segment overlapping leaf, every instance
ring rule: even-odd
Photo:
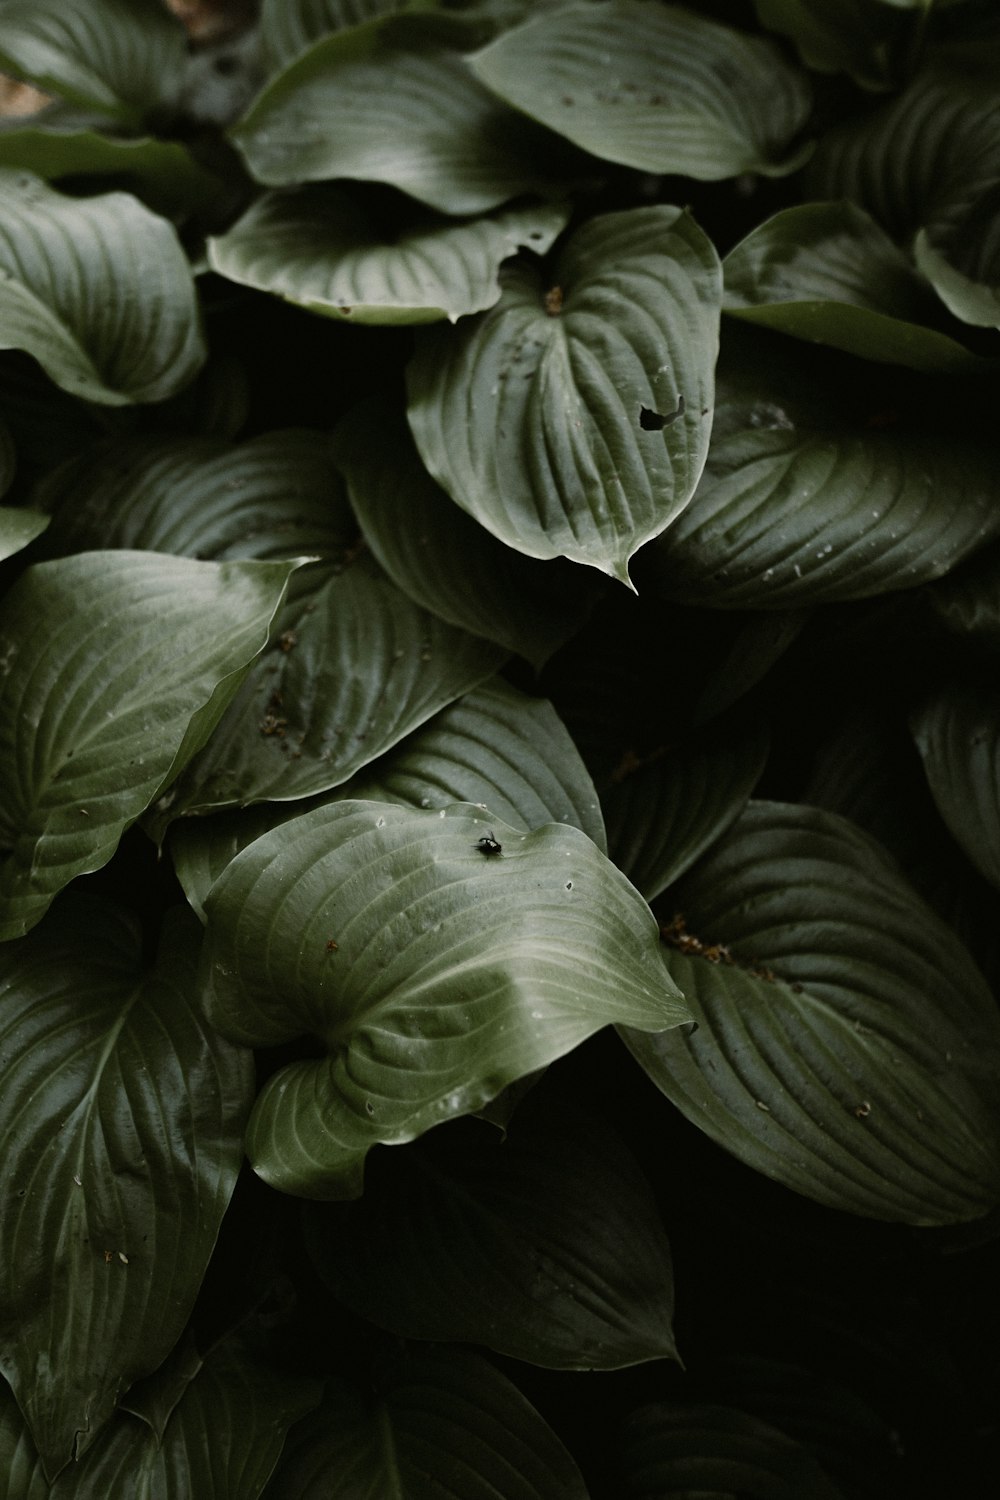
[[[483,310],[499,300],[498,267],[522,246],[544,255],[568,219],[568,207],[556,205],[522,207],[459,223],[437,217],[390,235],[341,190],[323,185],[288,192],[264,194],[225,235],[208,241],[208,256],[212,268],[229,279],[276,295],[316,313],[364,324],[404,324],[451,320]]]
[[[322,1406],[292,1431],[279,1469],[266,1492],[265,1500],[355,1500],[364,1497],[459,1495],[466,1500],[587,1500],[587,1491],[577,1466],[558,1438],[520,1391],[486,1360],[466,1349],[402,1351],[380,1361],[373,1382],[330,1380]]]
[[[1000,719],[991,680],[949,683],[929,696],[912,717],[912,728],[934,800],[950,831],[977,868],[995,886],[1000,885]]]
[[[626,1036],[629,1047],[655,1083],[695,1124],[747,1164],[807,1196],[848,1212],[917,1224],[940,1224],[980,1218],[1000,1200],[1000,1117],[994,1088],[1000,1053],[1000,1023],[990,990],[957,938],[903,880],[881,849],[845,820],[816,809],[753,803],[726,837],[677,889],[675,937],[668,964],[700,1023],[689,1035]]]
[[[808,151],[796,142],[810,108],[809,89],[804,77],[787,64],[773,43],[722,26],[683,7],[625,0],[596,5],[585,1],[544,13],[501,35],[471,60],[478,78],[502,98],[595,156],[648,172],[678,174],[713,180],[747,172],[779,175],[799,167]]]
[[[759,20],[767,28],[789,38],[807,65],[823,73],[846,72],[865,88],[884,89],[892,84],[895,45],[905,33],[898,7],[880,0],[756,0],[755,6]]]
[[[454,1137],[439,1131],[407,1150],[373,1156],[363,1199],[351,1205],[310,1205],[305,1218],[307,1242],[317,1269],[338,1298],[375,1323],[405,1337],[477,1343],[540,1366],[564,1369],[615,1369],[654,1359],[677,1357],[672,1333],[673,1279],[669,1248],[650,1189],[626,1146],[603,1122],[561,1100],[546,1101],[533,1094],[518,1107],[505,1138],[483,1127],[483,1134]]]
[[[455,501],[510,547],[536,558],[569,557],[628,583],[628,560],[643,542],[656,535],[685,508],[700,474],[708,448],[720,295],[718,260],[712,244],[685,211],[661,206],[599,216],[584,224],[567,243],[548,277],[548,291],[534,268],[517,266],[504,274],[504,293],[498,306],[459,329],[424,330],[408,372],[410,425],[426,467]]]
[[[921,229],[913,242],[916,264],[932,284],[943,302],[956,317],[976,327],[1000,328],[1000,235],[997,210],[1000,203],[1000,186],[994,185],[992,189],[977,194],[969,206],[961,205],[958,210],[929,229]]]
[[[29,172],[1,169],[0,180],[5,212],[0,230],[0,280],[4,289],[0,318],[0,348],[26,350],[61,387],[84,400],[112,405],[163,400],[192,379],[205,357],[191,271],[173,227],[127,194],[114,192],[80,200],[59,194]]]
[[[185,36],[182,27],[158,0],[4,0],[0,8],[0,63],[4,68],[73,103],[96,109],[127,124],[137,124],[159,105],[170,106],[180,85],[185,63]]]
[[[4,1142],[5,1212],[0,1230],[2,1251],[0,1356],[50,1475],[90,1444],[112,1412],[118,1396],[135,1378],[156,1368],[180,1333],[198,1290],[242,1159],[241,1132],[254,1087],[249,1056],[211,1031],[198,1010],[195,974],[201,931],[189,913],[168,927],[157,965],[146,971],[141,961],[139,935],[130,919],[91,898],[64,902],[51,920],[23,942],[3,949],[0,1131]]]
[[[807,204],[785,209],[757,227],[724,258],[725,311],[748,321],[867,358],[927,371],[956,372],[972,370],[979,361],[954,337],[934,326],[943,322],[941,304],[904,253],[862,208],[843,200],[835,203]]]
[[[89,553],[34,566],[19,579],[0,605],[0,771],[6,790],[0,818],[0,939],[20,936],[40,919],[56,893],[73,877],[100,868],[113,855],[122,834],[205,741],[267,638],[269,625],[295,563],[207,563],[136,551]]]
[[[204,975],[210,1017],[225,1034],[251,1045],[268,1045],[310,1032],[320,1039],[326,1055],[281,1067],[258,1097],[248,1130],[248,1155],[265,1181],[307,1197],[348,1198],[360,1195],[365,1155],[375,1143],[406,1143],[446,1119],[476,1110],[511,1082],[550,1063],[611,1021],[654,1030],[683,1023],[689,1015],[662,962],[655,921],[634,889],[579,830],[551,823],[527,835],[467,805],[418,812],[378,802],[342,801],[304,814],[256,840],[230,863],[209,893]],[[489,834],[503,847],[489,856],[477,846]]]
[[[567,178],[580,172],[559,141],[513,112],[479,83],[462,55],[445,45],[439,17],[389,16],[324,38],[295,60],[265,89],[231,133],[256,180],[275,186],[338,178],[384,182],[447,214],[476,214],[524,193],[565,194]],[[391,120],[386,118],[385,98],[392,98]]]
[[[34,509],[5,507],[0,507],[0,560],[7,558],[25,547],[45,530],[49,523],[49,517]]]
[[[853,367],[821,369],[810,352],[753,339],[741,344],[729,339],[732,358],[720,368],[717,437],[695,498],[655,548],[654,573],[666,596],[684,602],[762,609],[855,599],[907,588],[938,578],[997,534],[992,449],[936,419],[932,390],[892,391],[889,407],[873,404],[866,410],[851,382],[858,378]]]
[[[394,582],[419,604],[449,622],[517,652],[538,668],[578,627],[594,603],[600,581],[562,558],[544,563],[506,546],[450,499],[424,469],[401,414],[387,413],[377,397],[354,409],[336,429],[334,454],[347,482],[351,503],[373,552]]]

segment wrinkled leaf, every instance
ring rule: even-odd
[[[1000,886],[1000,722],[991,677],[977,681],[949,683],[932,694],[914,714],[910,722],[934,800],[949,830],[976,867],[993,886]]]
[[[516,266],[503,274],[504,293],[498,306],[461,328],[424,330],[408,372],[410,423],[422,460],[450,496],[506,544],[534,558],[564,557],[589,564],[627,583],[629,557],[684,509],[700,474],[708,447],[720,296],[718,259],[711,243],[685,211],[660,205],[600,216],[584,224],[567,243],[544,283],[533,268]]]
[[[25,547],[45,530],[49,523],[49,518],[37,510],[24,508],[0,507],[0,560],[7,558]]]
[[[2,169],[0,175],[4,214],[0,229],[0,348],[25,350],[36,359],[50,377],[70,393],[89,401],[113,405],[164,400],[193,378],[205,356],[191,271],[173,227],[127,194],[114,192],[80,200],[57,193],[29,172]]]
[[[340,189],[324,185],[262,196],[225,235],[208,241],[209,263],[215,271],[233,281],[277,295],[312,312],[365,324],[405,324],[457,319],[492,306],[501,296],[497,275],[501,263],[523,246],[540,255],[546,252],[568,219],[568,209],[558,205],[523,207],[467,221],[428,220],[396,233],[387,233]]]
[[[267,638],[268,628],[295,563],[202,563],[148,552],[92,552],[33,567],[21,576],[0,605],[0,773],[7,789],[0,817],[0,940],[20,936],[39,920],[58,891],[74,877],[98,869],[110,859],[125,831],[205,741]]]
[[[144,967],[135,923],[95,899],[76,897],[22,943],[3,949],[0,1135],[4,1144],[5,1212],[0,1228],[1,1362],[22,1406],[47,1469],[53,1474],[91,1443],[111,1414],[118,1396],[135,1378],[156,1368],[180,1334],[200,1285],[242,1158],[241,1131],[253,1090],[251,1058],[209,1029],[198,1009],[195,976],[201,929],[187,912],[168,925],[155,968]]]
[[[437,1132],[407,1150],[373,1154],[362,1199],[350,1205],[309,1205],[305,1218],[307,1243],[316,1267],[335,1295],[367,1319],[404,1337],[480,1344],[534,1364],[559,1369],[615,1369],[653,1359],[677,1357],[672,1335],[673,1279],[669,1248],[652,1194],[628,1148],[605,1123],[559,1100],[545,1102],[535,1093],[520,1104],[504,1138],[485,1126],[476,1134]]]
[[[808,151],[795,144],[810,109],[809,89],[804,77],[787,64],[774,44],[725,27],[680,6],[652,5],[643,0],[610,0],[609,4],[573,3],[536,17],[500,36],[471,60],[478,78],[502,98],[597,157],[652,173],[668,173],[713,180],[749,171],[778,176],[799,167]]]
[[[552,1062],[611,1021],[652,1029],[681,1024],[688,1014],[660,958],[656,924],[642,899],[585,835],[565,825],[549,824],[527,835],[467,805],[416,812],[386,803],[346,801],[315,809],[260,837],[229,864],[206,899],[208,922],[204,977],[212,1024],[247,1045],[269,1045],[311,1032],[321,1040],[326,1056],[288,1064],[272,1077],[257,1100],[248,1131],[248,1153],[259,1176],[286,1191],[321,1199],[359,1196],[365,1157],[372,1145],[410,1142],[434,1125],[481,1107],[509,1083]],[[478,845],[493,836],[502,849],[488,855]]]
[[[914,1224],[959,1223],[985,1215],[1000,1199],[1000,1123],[994,1086],[1000,1054],[1000,1024],[990,990],[957,938],[905,882],[880,847],[845,820],[817,809],[753,802],[731,831],[677,888],[675,936],[668,967],[694,1010],[699,1025],[688,1035],[625,1035],[630,1048],[654,1082],[690,1120],[743,1162],[807,1196],[844,1211]]]

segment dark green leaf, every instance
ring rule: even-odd
[[[6,1208],[0,1228],[1,1364],[17,1394],[48,1472],[53,1474],[89,1445],[110,1416],[118,1396],[134,1379],[156,1368],[181,1332],[201,1282],[242,1159],[241,1132],[254,1087],[250,1057],[209,1029],[198,1008],[195,975],[201,931],[189,913],[169,925],[155,968],[144,969],[135,924],[94,899],[63,902],[48,922],[24,942],[3,948],[0,1116]]]
[[[512,1081],[545,1066],[612,1021],[654,1030],[683,1023],[689,1015],[665,970],[651,913],[634,889],[579,830],[551,823],[527,835],[467,805],[416,812],[386,803],[346,801],[315,809],[258,838],[229,864],[207,897],[208,927],[204,974],[211,1017],[224,1033],[249,1045],[269,1045],[310,1032],[321,1039],[326,1055],[281,1067],[258,1098],[248,1131],[248,1155],[265,1181],[307,1197],[346,1198],[360,1195],[365,1155],[373,1145],[409,1142],[443,1120],[478,1109]],[[477,846],[489,835],[503,847],[491,857]]]
[[[650,4],[645,0],[612,0],[607,4],[578,3],[561,6],[503,34],[471,60],[478,78],[502,98],[597,157],[652,173],[671,173],[712,180],[749,172],[779,175],[800,166],[808,151],[793,143],[804,125],[811,104],[806,79],[785,62],[773,44],[720,25],[680,6]]]
[[[1000,721],[991,674],[982,680],[948,684],[931,695],[913,715],[912,728],[934,800],[949,830],[977,868],[995,886],[1000,886]]]
[[[822,73],[846,72],[864,88],[887,89],[893,82],[893,45],[904,34],[898,8],[884,0],[756,0],[757,15],[763,25],[793,41],[804,63]]]
[[[840,817],[811,808],[753,802],[731,831],[676,889],[676,927],[668,964],[700,1023],[693,1032],[653,1038],[626,1033],[628,1045],[659,1088],[701,1129],[743,1161],[808,1197],[849,1212],[915,1224],[955,1223],[981,1217],[1000,1200],[1000,1123],[994,1086],[1000,1054],[1000,1021],[988,986],[955,936],[909,887],[878,845]]]
[[[585,223],[567,243],[544,283],[534,268],[517,266],[503,273],[504,293],[498,306],[458,329],[423,330],[408,374],[410,423],[425,465],[450,495],[502,541],[533,558],[569,557],[628,583],[628,560],[641,544],[662,531],[686,506],[703,466],[708,447],[720,296],[719,260],[709,240],[685,211],[660,205],[601,216]],[[659,432],[642,427],[642,409],[680,416]]]

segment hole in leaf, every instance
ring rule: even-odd
[[[645,431],[659,431],[668,426],[684,414],[685,408],[685,401],[682,394],[678,399],[678,405],[676,410],[670,413],[662,414],[644,406],[640,407],[639,425]]]

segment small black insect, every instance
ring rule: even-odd
[[[641,406],[639,419],[640,427],[645,431],[659,431],[668,426],[684,414],[685,410],[685,401],[682,395],[678,399],[678,405],[676,410],[666,414],[662,414],[651,409]]]
[[[490,835],[481,837],[474,846],[484,855],[488,857],[499,855],[502,851],[502,847],[501,843],[497,841],[491,829]]]

